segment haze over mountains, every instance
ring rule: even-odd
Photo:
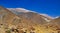
[[[52,32],[50,33],[55,32],[53,33],[58,33],[58,30],[55,29],[60,29],[59,25],[60,27],[60,17],[59,17],[55,19],[52,18],[52,17],[45,14],[42,14],[32,11],[21,8],[8,8],[0,7],[0,25],[1,25],[0,29],[1,33],[5,33],[6,31],[10,31],[12,33],[12,32],[17,33],[21,33],[21,31],[22,29],[24,33],[26,29],[27,31],[27,33],[31,32],[32,31],[37,32],[35,33],[49,33]],[[13,28],[14,31],[12,31]],[[16,31],[17,29],[18,31],[19,32]],[[5,29],[6,28],[8,29]],[[15,29],[16,29],[16,30],[15,31]],[[43,32],[43,31],[44,31],[45,32]]]

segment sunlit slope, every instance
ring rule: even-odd
[[[0,7],[0,33],[24,33],[25,32],[25,33],[57,33],[58,32],[56,29],[58,28],[54,26],[52,26],[52,24],[50,23],[52,19],[48,17],[33,12],[19,12],[18,14],[11,12],[11,10],[9,10],[3,7]],[[54,24],[54,23],[53,24]],[[51,26],[52,26],[52,27]]]
[[[7,23],[12,24],[10,23],[14,22],[14,19],[19,19],[19,17],[18,17],[10,11],[2,7],[0,7],[0,18],[2,25],[3,23]]]

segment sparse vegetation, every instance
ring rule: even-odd
[[[42,17],[49,19],[50,18],[45,17],[41,15],[38,15],[39,14],[33,13],[33,12],[31,13],[30,11],[29,13],[24,13],[22,15],[16,15],[16,14],[14,14],[14,13],[9,11],[10,11],[4,8],[2,8],[3,11],[1,12],[1,10],[0,10],[0,16],[2,15],[5,15],[2,18],[0,17],[0,23],[1,25],[0,25],[0,33],[13,33],[14,32],[14,33],[59,33],[60,31],[59,29],[60,29],[60,23],[57,23],[57,22],[55,23],[56,19],[50,22],[52,22],[52,24],[51,23],[48,24],[47,21],[45,20]],[[27,17],[25,17],[26,15],[25,14],[28,14],[28,18]],[[60,22],[60,18],[59,19],[57,19],[58,22]],[[2,25],[1,23],[3,23]],[[0,8],[1,9],[1,7]],[[50,20],[52,20],[50,19]],[[12,29],[12,28],[14,28]],[[3,12],[3,13],[2,12]],[[5,14],[6,13],[6,14]],[[50,24],[50,25],[49,25]],[[56,26],[55,26],[56,25]],[[59,29],[58,28],[59,28]],[[58,29],[58,30],[57,30]]]
[[[6,33],[11,33],[11,30],[7,30]]]

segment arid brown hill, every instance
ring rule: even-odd
[[[14,23],[14,20],[17,19],[21,19],[19,17],[7,9],[2,7],[0,7],[0,24],[5,24],[6,23],[10,24]]]
[[[31,11],[31,12],[28,10],[21,8],[9,8],[7,9],[11,11],[20,17],[21,18],[25,20],[27,23],[31,23],[32,25],[32,23],[43,24],[47,24],[49,22],[51,22],[49,21],[53,19],[47,16],[42,15]],[[26,20],[27,20],[28,21],[26,21]]]
[[[51,23],[54,27],[54,25],[58,27],[59,29],[60,27],[60,17],[56,18],[52,20],[51,19],[50,25]]]
[[[0,33],[22,33],[27,32],[28,33],[33,32],[40,33],[48,33],[57,32],[55,31],[51,28],[48,28],[48,26],[52,19],[53,22],[52,18],[51,18],[48,16],[47,16],[33,12],[28,11],[30,10],[21,9],[21,8],[14,9],[10,8],[12,9],[8,8],[0,7]],[[58,20],[59,20],[59,19],[58,18]],[[43,32],[43,31],[44,31],[45,32]]]

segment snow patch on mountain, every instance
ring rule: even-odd
[[[42,18],[48,22],[52,21],[46,18],[42,17]]]
[[[22,8],[7,8],[7,9],[12,11],[13,9],[13,11],[22,12],[35,12],[33,11]]]
[[[55,19],[60,18],[60,16],[58,16],[53,19]]]
[[[52,17],[47,14],[40,13],[42,14],[39,15],[42,15],[46,17],[48,17],[54,19],[54,17]]]

